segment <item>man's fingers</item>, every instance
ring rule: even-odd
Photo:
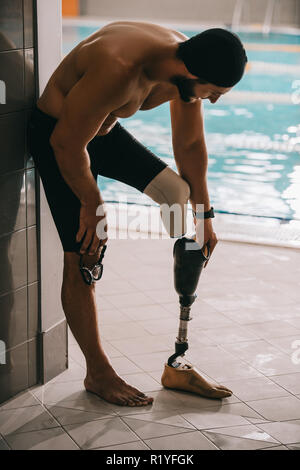
[[[81,224],[76,236],[76,241],[79,242],[81,241],[86,231],[86,227],[82,224]]]
[[[81,246],[80,251],[81,254],[85,253],[89,246],[91,242],[93,235],[93,230],[89,229],[86,234]]]
[[[205,269],[207,265],[213,252],[218,241],[216,237],[213,238],[209,240],[209,245],[210,253],[209,260],[205,262],[204,267]]]
[[[213,238],[211,238],[207,241],[209,241],[209,259],[204,263],[203,267],[206,268],[213,252],[215,248],[217,243],[218,243],[218,239],[215,237]]]
[[[89,249],[89,253],[90,255],[94,255],[99,247],[100,245],[101,239],[100,241],[96,234],[95,233],[91,244],[91,245]]]

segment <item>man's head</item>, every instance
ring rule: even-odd
[[[240,81],[243,75],[247,61],[246,51],[237,35],[226,30],[218,28],[214,28],[202,32],[185,41],[179,43],[176,53],[176,57],[182,61],[189,73],[196,78],[190,78],[180,75],[173,76],[170,81],[177,86],[182,100],[189,102],[193,98],[208,98],[211,102],[215,102],[221,94],[224,94]]]

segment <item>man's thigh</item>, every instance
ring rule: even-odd
[[[77,252],[80,247],[80,243],[76,242],[76,235],[79,228],[80,206],[80,201],[65,181],[61,174],[52,148],[49,141],[52,130],[51,128],[56,124],[54,118],[51,126],[51,120],[39,113],[33,119],[28,130],[28,140],[29,150],[42,181],[45,193],[50,210],[60,238],[64,252]]]

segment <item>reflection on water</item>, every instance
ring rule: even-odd
[[[251,104],[235,107],[231,105],[212,105],[205,103],[205,118],[206,138],[209,155],[208,181],[212,205],[225,212],[283,218],[283,219],[300,218],[300,134],[299,118],[297,106],[277,105],[270,107],[262,107],[258,104]],[[171,139],[171,132],[168,105],[163,105],[158,108],[145,112],[138,112],[134,117],[119,121],[145,145],[161,157],[175,169]],[[113,200],[116,193],[122,192],[128,195],[128,199],[133,202],[150,204],[149,198],[141,199],[136,190],[100,177],[100,186],[104,197]]]

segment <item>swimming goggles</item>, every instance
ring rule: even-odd
[[[100,256],[97,262],[91,269],[83,265],[83,263],[82,259],[83,255],[80,256],[79,266],[81,274],[85,283],[89,285],[93,284],[92,283],[101,279],[103,272],[103,266],[102,261],[107,247],[105,244],[102,248]]]

